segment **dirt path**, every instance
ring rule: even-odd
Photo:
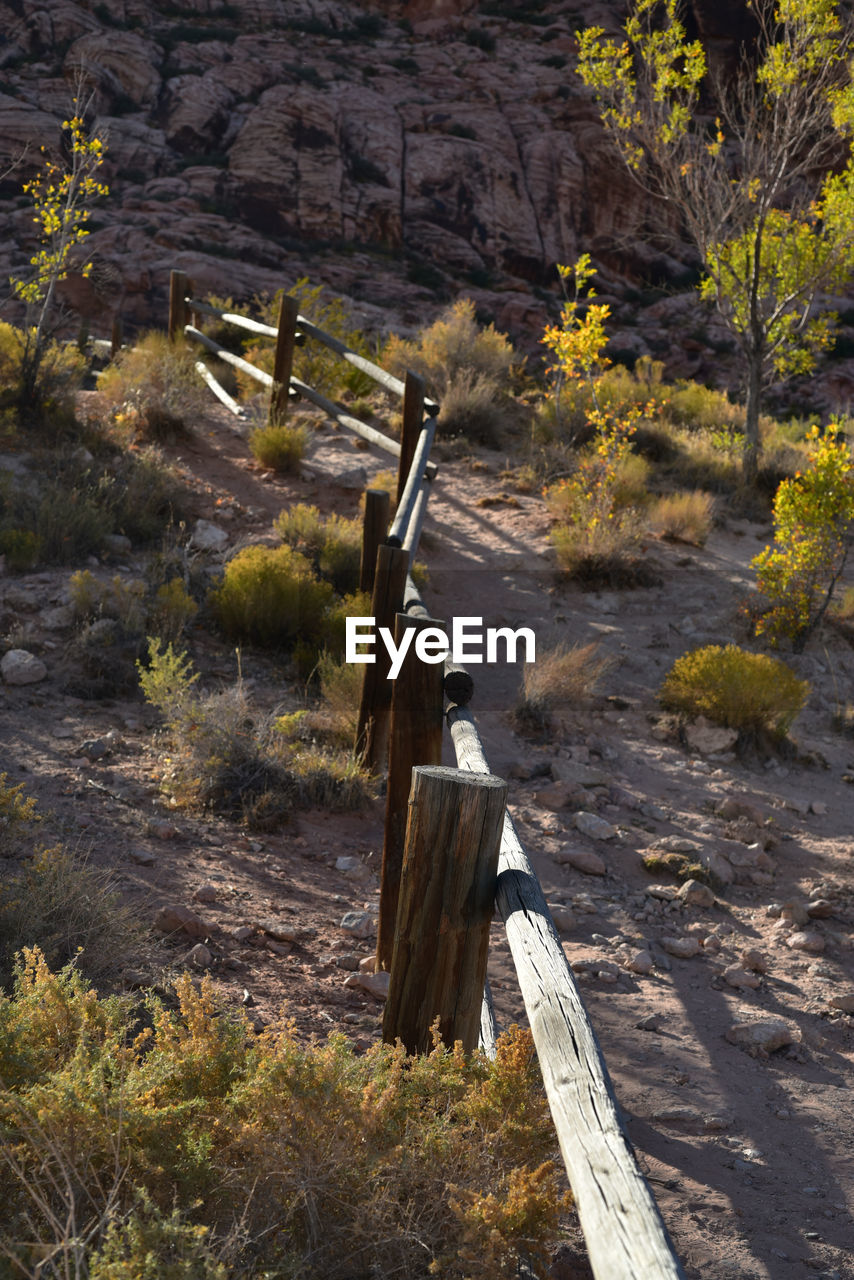
[[[532,626],[539,644],[596,640],[614,662],[590,706],[568,709],[545,741],[521,737],[507,717],[519,687],[520,665],[478,668],[474,706],[492,770],[510,778],[512,812],[550,902],[565,908],[565,947],[605,1053],[631,1137],[689,1276],[706,1280],[854,1277],[854,1093],[854,870],[852,864],[854,742],[832,730],[832,713],[850,697],[854,650],[838,633],[826,632],[795,665],[813,684],[810,702],[794,731],[800,749],[792,759],[749,759],[693,753],[660,726],[655,690],[675,657],[698,644],[742,639],[738,609],[767,529],[729,522],[702,550],[649,544],[661,585],[639,591],[584,593],[555,583],[547,543],[548,519],[538,496],[513,492],[499,475],[504,459],[483,453],[443,465],[431,499],[420,555],[431,571],[424,597],[437,617],[479,616],[486,626]],[[0,769],[29,787],[97,863],[112,866],[144,929],[141,943],[130,938],[123,983],[165,982],[185,961],[193,940],[159,934],[150,926],[160,905],[185,905],[203,920],[215,978],[229,1000],[243,1003],[259,1023],[284,1006],[307,1036],[340,1027],[365,1044],[377,1035],[381,1004],[347,979],[374,945],[339,928],[345,910],[376,907],[382,804],[354,817],[310,812],[285,832],[254,838],[231,824],[170,810],[159,791],[155,716],[138,698],[93,704],[63,693],[56,674],[69,635],[46,625],[49,610],[63,602],[70,570],[21,577],[0,577],[4,629],[40,651],[50,674],[42,685],[0,688]],[[232,546],[268,535],[274,514],[294,499],[353,515],[359,492],[335,486],[334,475],[363,466],[368,479],[388,463],[330,428],[316,434],[304,479],[280,480],[257,469],[224,411],[210,416],[193,443],[173,451],[195,487],[195,513],[225,528]],[[666,837],[696,845],[690,856],[725,859],[736,879],[709,905],[686,905],[673,897],[678,881],[646,872],[640,854]],[[499,1016],[504,1023],[525,1018],[503,932],[496,924],[489,968]],[[736,1022],[781,1020],[792,1043],[756,1057],[726,1036]],[[257,699],[273,704],[286,690],[286,671],[268,657],[245,652],[243,673]],[[215,637],[195,632],[193,655],[208,682],[234,679],[234,656]],[[575,1240],[554,1268],[557,1280],[582,1275]],[[605,821],[600,838],[585,837],[575,823],[580,810]],[[108,751],[96,761],[83,754],[83,743],[108,737]],[[284,926],[278,939],[256,927],[273,916]],[[625,967],[640,952],[649,953],[649,973]],[[139,566],[133,556],[103,571],[134,573]],[[789,944],[803,932],[815,936],[810,952]]]

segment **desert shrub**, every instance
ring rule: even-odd
[[[307,433],[305,427],[278,423],[256,428],[249,437],[249,446],[253,455],[261,465],[280,473],[292,473],[296,472],[307,448]]]
[[[155,587],[140,579],[127,579],[117,574],[108,580],[99,579],[89,570],[79,570],[72,574],[69,583],[69,594],[76,616],[89,622],[98,619],[114,619],[127,635],[142,635],[148,628],[167,641],[177,640],[198,612],[198,606],[187,590],[181,577],[173,577]]]
[[[130,920],[118,902],[116,880],[111,873],[92,866],[85,852],[60,845],[46,849],[37,845],[38,830],[31,815],[23,818],[24,829],[18,828],[13,852],[28,859],[6,870],[0,890],[0,985],[7,986],[12,974],[15,954],[23,948],[38,946],[51,965],[60,966],[72,960],[91,976],[100,976],[112,967],[120,948],[127,948]]]
[[[637,503],[646,498],[645,484],[646,468],[632,463],[631,438],[634,427],[631,421],[600,419],[594,417],[597,427],[596,442],[578,454],[574,473],[546,489],[546,504],[558,521],[550,534],[559,566],[566,575],[588,584],[606,581],[616,584],[642,580],[642,573],[633,555],[645,529]]]
[[[522,727],[545,729],[552,724],[555,712],[560,708],[577,707],[588,701],[602,677],[612,665],[612,659],[599,653],[598,643],[568,646],[560,644],[550,648],[540,648],[535,663],[525,665],[520,693],[513,715]]]
[[[25,572],[35,567],[39,560],[41,545],[38,535],[33,530],[13,528],[0,529],[0,553],[4,558],[7,569],[13,572]]]
[[[315,672],[320,688],[320,700],[317,706],[301,714],[301,718],[290,731],[301,737],[303,729],[321,741],[329,741],[345,747],[351,746],[355,740],[362,689],[363,666],[343,661],[324,649],[317,662]]]
[[[113,531],[122,533],[136,543],[147,544],[161,537],[167,528],[180,519],[185,493],[176,472],[165,461],[156,446],[145,446],[119,455],[110,460],[107,470],[102,473],[101,491],[112,515]]]
[[[7,1158],[0,1162],[4,1250],[14,1272],[27,1267],[18,1242],[27,1241],[37,1259],[50,1255],[55,1269],[39,1275],[88,1275],[97,1280],[224,1280],[224,1274],[298,1276],[313,1280],[366,1280],[378,1274],[468,1280],[517,1276],[520,1254],[535,1276],[548,1275],[548,1252],[567,1204],[564,1176],[554,1167],[555,1139],[528,1032],[514,1027],[499,1038],[495,1062],[437,1045],[431,1053],[409,1059],[402,1048],[378,1044],[358,1054],[341,1034],[300,1046],[292,1027],[276,1022],[255,1038],[242,1019],[218,1008],[208,978],[197,989],[188,974],[177,981],[174,1002],[151,996],[143,1007],[128,998],[100,999],[71,968],[53,974],[37,951],[26,951],[18,967],[13,995],[0,998],[0,1111]],[[66,1223],[79,1223],[71,1239]]]
[[[283,292],[297,300],[300,315],[359,354],[370,358],[371,353],[364,335],[354,326],[343,299],[329,295],[324,285],[313,285],[307,277],[302,277],[289,290],[278,292],[271,298],[267,296],[254,298],[254,308],[263,322],[276,327]],[[294,352],[293,375],[326,396],[334,398],[340,391],[346,390],[355,395],[366,394],[375,388],[373,381],[315,339],[309,337],[304,345],[297,347]],[[245,357],[252,364],[268,373],[273,374],[274,347],[272,340],[262,343],[254,339],[246,345]],[[253,398],[258,392],[258,383],[244,372],[236,370],[236,381],[244,398]]]
[[[13,429],[17,426],[36,429],[42,444],[75,435],[74,395],[82,384],[86,369],[85,359],[73,344],[46,341],[39,361],[35,387],[28,387],[25,365],[31,363],[36,341],[34,329],[24,330],[0,321],[0,420]]]
[[[336,514],[325,517],[321,515],[317,507],[307,504],[297,504],[282,511],[274,523],[274,529],[285,544],[307,556],[319,574],[331,582],[337,592],[341,594],[354,591],[358,585],[361,555],[362,527],[359,519],[348,519]]]
[[[439,422],[443,431],[471,436],[492,445],[498,442],[502,430],[509,422],[509,399],[507,394],[515,353],[507,336],[498,332],[492,323],[482,328],[476,321],[474,302],[469,298],[460,298],[414,340],[407,340],[394,335],[389,339],[382,356],[383,364],[400,377],[409,368],[425,378],[429,394],[441,403]]]
[[[101,374],[98,384],[99,395],[119,436],[156,442],[171,441],[190,431],[196,418],[203,414],[209,403],[209,394],[194,368],[199,354],[184,341],[171,342],[163,332],[149,332],[134,347],[124,348]]]
[[[15,856],[30,835],[35,825],[40,819],[35,798],[26,796],[24,783],[14,785],[9,783],[7,773],[3,772],[0,776],[0,857],[6,858]]]
[[[318,579],[308,558],[287,545],[273,548],[252,545],[240,551],[227,563],[222,583],[210,593],[210,601],[219,622],[229,636],[269,646],[290,646],[298,637],[308,641],[321,635],[324,617],[332,601],[333,591],[331,584]]]
[[[781,740],[805,703],[809,690],[808,682],[799,679],[785,663],[767,655],[751,653],[733,645],[704,647],[689,652],[676,660],[661,687],[659,699],[663,708],[691,717],[702,716],[716,724],[735,729],[747,736]]]
[[[370,781],[350,752],[339,750],[324,751],[300,733],[301,715],[264,714],[252,707],[242,680],[221,691],[202,693],[188,657],[157,640],[149,640],[147,665],[138,664],[139,682],[147,701],[159,710],[166,724],[169,747],[164,763],[161,783],[178,804],[212,809],[244,820],[254,830],[274,829],[287,821],[295,808],[351,809],[361,806],[370,794]]]
[[[795,651],[800,653],[825,614],[847,559],[854,523],[854,463],[848,443],[831,431],[822,438],[815,427],[809,437],[811,448],[806,469],[780,484],[774,499],[774,545],[766,547],[753,561],[759,590],[767,602],[756,625],[756,632],[775,644],[784,639],[790,640]]]
[[[649,528],[664,538],[700,546],[704,545],[712,525],[714,509],[714,500],[710,494],[702,491],[691,491],[663,495],[654,502],[649,514]]]

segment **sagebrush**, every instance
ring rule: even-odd
[[[809,682],[799,679],[785,663],[768,655],[753,653],[733,645],[723,646],[708,646],[693,650],[676,660],[661,687],[659,698],[663,707],[690,717],[704,716],[713,723],[738,730],[744,735],[775,740],[783,739],[806,701],[809,690]]]
[[[512,1029],[500,1037],[495,1062],[440,1046],[422,1057],[407,1057],[401,1046],[376,1045],[358,1055],[341,1034],[303,1046],[287,1023],[274,1023],[256,1038],[241,1017],[218,1008],[207,978],[198,990],[187,974],[176,983],[176,1000],[99,998],[72,968],[52,973],[39,951],[26,950],[19,962],[13,995],[0,998],[0,1192],[4,1206],[0,1243],[8,1274],[129,1280],[164,1276],[190,1280],[276,1276],[317,1280],[367,1280],[380,1274],[419,1280],[489,1280],[517,1275],[520,1256],[538,1277],[548,1275],[548,1246],[556,1239],[566,1202],[564,1177],[551,1162],[556,1143],[528,1032]]]

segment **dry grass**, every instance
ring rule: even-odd
[[[558,710],[581,705],[589,701],[602,677],[613,666],[613,658],[599,653],[599,646],[596,641],[583,645],[567,646],[563,644],[539,650],[536,662],[525,667],[519,700],[514,711],[515,720],[522,726],[540,730],[548,728]]]
[[[289,474],[296,472],[307,448],[308,438],[305,426],[291,426],[281,423],[255,428],[249,439],[249,446],[253,455],[260,464],[278,473]]]
[[[654,502],[649,514],[649,528],[661,538],[698,546],[704,545],[712,526],[715,506],[714,497],[701,490],[695,490],[663,495]]]
[[[198,353],[185,342],[170,342],[166,334],[153,331],[143,337],[135,347],[122,350],[111,365],[102,373],[98,383],[99,399],[105,408],[115,434],[120,439],[141,439],[154,442],[173,441],[191,432],[195,420],[210,406],[210,395],[195,370]]]

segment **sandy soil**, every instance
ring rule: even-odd
[[[420,555],[431,571],[425,596],[436,617],[479,615],[487,626],[532,625],[539,645],[595,641],[615,660],[590,706],[568,709],[546,741],[518,734],[507,713],[517,697],[521,668],[502,665],[477,669],[474,710],[493,771],[509,778],[512,812],[550,902],[571,907],[575,922],[563,940],[605,1055],[641,1167],[650,1180],[687,1275],[697,1280],[854,1278],[854,1093],[854,1017],[832,1003],[854,1005],[853,741],[832,729],[833,713],[850,698],[854,651],[843,635],[826,629],[792,665],[812,682],[811,700],[792,732],[798,749],[786,758],[700,756],[662,725],[655,692],[674,658],[698,644],[743,639],[739,609],[752,580],[749,565],[769,529],[729,520],[701,550],[651,542],[645,552],[660,584],[643,590],[588,593],[557,583],[547,543],[549,520],[539,497],[517,492],[499,475],[505,459],[479,450],[477,457],[443,462],[431,502]],[[156,715],[137,698],[91,703],[62,693],[58,673],[68,635],[43,626],[45,610],[63,601],[70,570],[0,578],[3,630],[41,654],[50,674],[42,684],[0,688],[0,769],[26,785],[100,864],[111,866],[144,929],[141,942],[129,939],[123,983],[165,982],[184,962],[194,940],[153,930],[154,914],[163,905],[187,905],[205,922],[214,978],[229,1001],[242,1002],[259,1022],[284,1006],[306,1036],[340,1028],[366,1045],[378,1032],[381,1003],[344,982],[373,942],[351,938],[338,927],[345,910],[376,905],[383,805],[355,815],[303,814],[286,832],[256,837],[225,821],[172,809],[160,790]],[[363,465],[369,478],[388,462],[328,428],[316,432],[308,462],[315,479],[282,480],[258,469],[224,411],[212,414],[191,442],[171,452],[194,488],[196,513],[228,530],[232,546],[269,535],[272,516],[295,499],[353,515],[359,494],[334,485],[335,473]],[[677,887],[676,880],[648,875],[639,855],[665,836],[690,838],[703,851],[742,851],[758,841],[766,846],[763,862],[706,907],[682,906],[652,884]],[[495,924],[489,974],[501,1023],[525,1019],[503,928]],[[770,1017],[784,1019],[794,1043],[768,1056],[754,1056],[725,1037],[734,1022]],[[287,697],[287,670],[263,655],[243,652],[243,672],[255,697],[271,705]],[[235,678],[235,659],[229,647],[197,629],[190,642],[194,660],[212,685]],[[549,770],[562,764],[593,766],[606,776],[559,806]],[[807,927],[821,938],[819,953],[788,946],[810,895],[830,904]],[[302,931],[296,944],[236,934],[273,915]],[[586,1275],[577,1232],[555,1263],[556,1280]],[[586,840],[574,826],[580,807],[607,820],[615,833],[606,840]],[[593,850],[604,862],[604,875],[585,874],[561,859],[568,848]],[[733,987],[723,973],[750,948],[757,986]],[[704,943],[691,959],[668,955],[664,940],[694,936]],[[656,962],[648,976],[626,970],[624,956],[646,946]],[[91,761],[81,744],[107,736],[108,754]],[[137,571],[136,556],[102,569],[104,573]],[[358,858],[355,872],[335,869],[341,854]],[[742,806],[725,817],[715,812],[727,798]]]

